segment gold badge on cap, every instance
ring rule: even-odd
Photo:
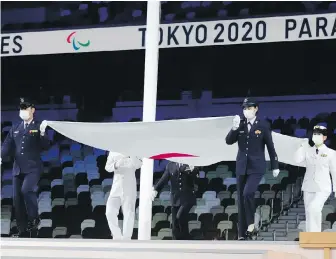
[[[24,98],[20,98],[20,102],[24,102]]]

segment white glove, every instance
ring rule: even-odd
[[[190,165],[189,164],[189,168],[191,172],[193,171],[195,167]]]
[[[117,169],[123,166],[123,162],[125,158],[121,158],[115,162],[115,168]]]
[[[240,124],[240,117],[241,116],[237,115],[233,118],[233,124],[232,128],[233,130],[237,130],[239,128]]]
[[[141,160],[139,157],[135,157],[131,156],[130,158],[131,162],[131,165],[136,169],[141,168],[141,167],[143,164],[142,158]]]
[[[133,163],[132,164],[132,159],[128,157],[124,157],[124,158],[119,159],[116,163],[115,165],[117,169],[122,167],[124,168],[128,168],[132,167]]]
[[[48,124],[46,120],[44,120],[40,125],[40,130],[42,137],[45,133],[46,128],[48,125]]]
[[[279,175],[280,171],[279,169],[274,169],[273,171],[273,175],[275,178]]]
[[[156,197],[158,193],[154,188],[153,186],[152,189],[152,193],[151,198],[153,202]]]
[[[2,163],[2,158],[0,156],[0,166]]]

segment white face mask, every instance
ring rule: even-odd
[[[255,110],[249,110],[245,109],[247,110],[243,110],[243,113],[246,119],[250,120],[254,118],[256,113]]]
[[[312,140],[315,144],[316,145],[318,146],[323,144],[324,140],[323,139],[323,135],[313,135],[312,138]]]
[[[29,112],[30,111],[24,110],[20,110],[20,114],[19,115],[21,119],[25,121],[29,120],[30,117]]]

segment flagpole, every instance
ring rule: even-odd
[[[160,1],[147,1],[147,22],[145,44],[145,61],[144,84],[143,113],[143,122],[150,122],[155,121],[156,117],[157,86],[158,69],[159,37],[160,13]],[[139,205],[138,238],[140,240],[150,240],[151,238],[152,205],[151,195],[153,182],[153,175],[154,161],[149,159],[144,159],[142,169],[141,167]]]

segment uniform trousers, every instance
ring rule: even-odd
[[[304,202],[306,218],[306,232],[321,232],[322,218],[322,210],[324,205],[326,201],[330,195],[330,193],[326,192],[308,192],[304,191]]]
[[[195,204],[184,204],[180,206],[172,206],[172,229],[173,239],[178,240],[188,240],[190,239],[189,230],[188,218],[190,210],[193,206]]]
[[[248,226],[254,223],[256,209],[255,206],[255,193],[262,178],[264,174],[246,174],[237,176],[237,183],[238,205],[238,233],[239,237],[244,237],[246,233]]]
[[[15,215],[19,231],[22,232],[26,230],[27,224],[27,218],[29,222],[39,217],[38,216],[38,208],[37,195],[38,183],[40,178],[40,174],[36,173],[30,173],[28,174],[21,174],[13,176],[13,194],[15,210]]]
[[[130,240],[132,237],[134,225],[135,214],[136,196],[136,192],[135,195],[130,195],[118,196],[110,195],[107,201],[106,208],[106,215],[109,227],[111,231],[114,240]],[[121,206],[123,213],[123,232],[122,234],[118,222],[118,216]]]

